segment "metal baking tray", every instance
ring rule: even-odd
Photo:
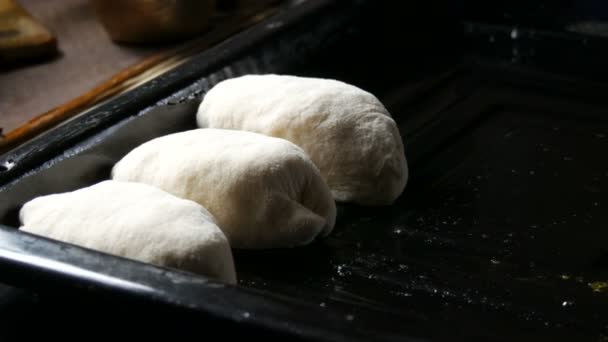
[[[483,20],[483,10],[468,12],[466,6],[440,1],[410,4],[369,1],[319,1],[296,2],[262,23],[201,54],[172,71],[65,124],[1,157],[0,166],[0,281],[50,295],[58,306],[69,298],[167,310],[203,329],[220,329],[228,336],[253,332],[266,336],[338,341],[469,340],[602,340],[608,337],[608,210],[608,158],[608,86],[605,65],[607,46],[603,39],[542,27],[511,27],[501,20]],[[250,73],[277,73],[334,78],[351,83],[377,94],[397,120],[405,144],[411,175],[406,191],[392,207],[370,208],[339,204],[336,230],[327,238],[302,248],[266,251],[234,251],[240,283],[229,287],[193,274],[151,266],[16,231],[18,207],[37,195],[73,190],[107,178],[114,162],[140,143],[162,135],[195,127],[194,112],[205,92],[223,79]]]

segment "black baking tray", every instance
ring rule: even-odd
[[[279,14],[209,50],[173,70],[70,121],[0,158],[0,281],[50,296],[57,306],[69,299],[165,309],[203,329],[221,329],[226,336],[243,332],[315,340],[343,341],[466,340],[605,340],[608,335],[608,251],[608,157],[608,122],[607,43],[602,37],[571,32],[562,28],[570,18],[560,2],[547,2],[545,7],[523,6],[511,11],[474,2],[429,1],[422,3],[320,0],[288,3]],[[405,144],[411,175],[406,190],[394,205],[375,209],[339,203],[336,229],[329,237],[303,248],[253,252],[235,251],[239,286],[226,286],[193,274],[147,265],[16,231],[19,206],[37,195],[73,190],[108,178],[113,163],[140,143],[168,133],[194,128],[196,107],[206,91],[223,79],[251,73],[276,73],[336,78],[376,93],[396,119]],[[534,14],[553,13],[549,21],[532,20]]]

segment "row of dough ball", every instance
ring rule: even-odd
[[[107,181],[69,193],[39,197],[27,203],[21,210],[22,230],[117,255],[158,265],[183,269],[233,283],[237,280],[230,248],[283,248],[307,244],[319,236],[326,236],[334,228],[336,212],[334,200],[369,205],[388,205],[402,193],[407,181],[407,164],[397,126],[386,109],[372,94],[339,81],[276,75],[250,75],[221,82],[207,93],[198,110],[197,121],[201,128],[156,138],[135,148],[115,165],[112,172],[113,181]]]

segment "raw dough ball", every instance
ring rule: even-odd
[[[110,181],[105,181],[89,187],[70,192],[38,197],[26,203],[20,210],[21,230],[35,234],[115,255],[160,266],[178,268],[221,280],[228,283],[237,283],[232,253],[226,237],[217,226],[212,215],[197,203],[179,198],[158,189],[144,184]]]
[[[367,205],[389,205],[403,192],[408,178],[408,170],[402,141],[396,124],[380,101],[373,95],[354,86],[335,80],[275,75],[250,75],[222,81],[207,93],[199,107],[197,120],[200,127],[232,129],[256,132],[289,140],[303,149],[314,162],[327,182],[336,200]]]
[[[295,145],[285,140],[243,131],[208,129],[196,129],[154,139],[136,148],[115,165],[112,177],[117,180],[141,182],[156,186],[177,196],[193,200],[205,206],[214,216],[233,248],[271,248],[290,247],[307,244],[317,236],[329,234],[335,224],[336,207],[330,192],[315,166],[305,153]]]

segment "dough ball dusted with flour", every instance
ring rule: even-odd
[[[380,101],[373,95],[354,86],[335,80],[277,75],[248,75],[220,82],[207,93],[198,109],[197,120],[200,127],[231,129],[250,131],[289,140],[303,149],[317,166],[336,200],[367,205],[389,205],[403,192],[408,178],[408,170],[401,137],[395,122]]]
[[[179,198],[153,187],[144,184],[110,181],[105,181],[89,187],[70,192],[38,197],[26,203],[20,211],[21,230],[30,233],[115,255],[156,265],[180,269],[200,274],[229,283],[237,283],[232,253],[226,237],[218,227],[212,215],[204,208],[197,203]]]
[[[275,248],[290,247],[307,244],[316,237],[329,234],[335,223],[336,207],[330,192],[315,166],[305,153],[295,145],[285,140],[243,131],[212,129],[198,129],[160,137],[143,144],[133,150],[115,165],[112,176],[115,180],[142,182],[158,187],[177,196],[198,202],[212,212],[233,248]]]

